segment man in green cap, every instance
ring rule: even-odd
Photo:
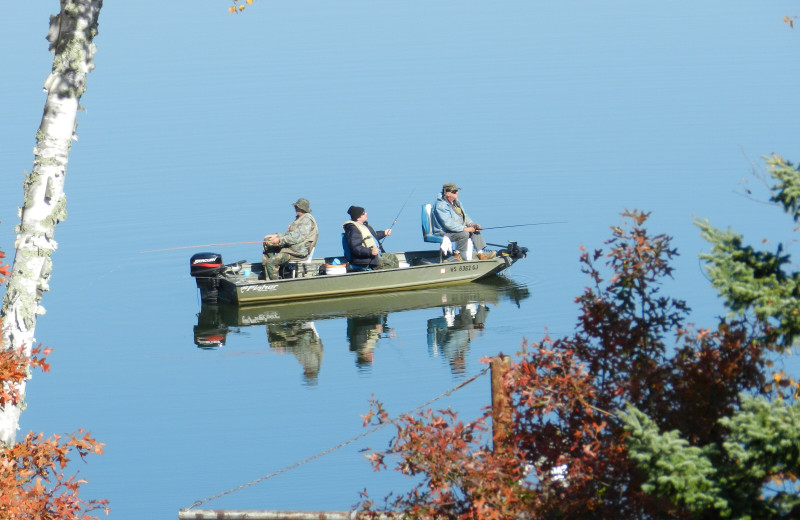
[[[275,280],[279,279],[279,267],[290,261],[304,259],[310,255],[318,240],[318,229],[317,224],[311,213],[309,201],[304,198],[299,198],[293,205],[297,217],[288,227],[286,233],[275,233],[264,236],[262,261],[267,279]]]
[[[458,200],[458,192],[460,188],[454,183],[445,183],[442,190],[433,207],[432,216],[432,224],[433,232],[439,235],[447,237],[456,244],[454,256],[461,261],[463,255],[467,253],[468,241],[472,240],[473,245],[479,259],[483,260],[492,258],[497,254],[493,251],[487,252],[483,251],[487,244],[480,234],[481,226],[472,220]]]

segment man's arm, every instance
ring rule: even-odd
[[[291,246],[305,242],[311,234],[314,226],[312,220],[309,218],[300,217],[294,226],[290,226],[291,229],[286,233],[278,234],[281,246]]]
[[[466,211],[462,203],[461,209],[464,213],[464,218],[466,225],[465,229],[470,233],[475,232],[481,229],[481,225],[473,221]]]

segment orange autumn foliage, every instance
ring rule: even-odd
[[[234,3],[228,9],[230,14],[243,11],[247,7],[243,4],[252,5],[254,0],[245,0],[241,3],[239,3],[239,0],[233,0]]]
[[[629,434],[619,416],[629,403],[646,413],[663,431],[677,431],[695,447],[719,442],[724,433],[717,421],[737,407],[740,394],[768,393],[774,388],[790,394],[795,388],[780,377],[770,386],[764,375],[770,357],[768,324],[738,320],[722,320],[715,329],[698,329],[686,322],[690,310],[684,301],[664,295],[665,281],[672,277],[671,261],[677,254],[668,235],[650,235],[644,226],[649,214],[635,210],[624,212],[625,226],[614,226],[605,249],[581,250],[580,266],[590,282],[576,299],[579,314],[575,331],[563,337],[546,336],[538,342],[523,341],[521,351],[512,359],[502,384],[511,401],[511,417],[503,445],[495,447],[491,434],[492,411],[488,407],[475,419],[463,422],[453,410],[425,410],[395,419],[396,434],[384,450],[367,449],[366,457],[376,471],[392,468],[411,478],[412,488],[374,501],[364,489],[359,506],[358,518],[493,520],[522,518],[570,520],[657,520],[679,518],[720,518],[712,515],[694,517],[684,504],[644,492],[647,475],[630,456],[627,441]],[[373,398],[365,422],[387,423],[388,412]]]
[[[9,446],[0,444],[0,518],[7,520],[27,519],[56,520],[86,520],[96,518],[88,513],[102,509],[108,514],[107,500],[84,500],[79,497],[80,486],[87,481],[65,471],[75,453],[82,459],[90,453],[103,454],[102,444],[81,429],[77,432],[65,436],[55,435],[46,438],[42,433],[29,432],[23,440]],[[49,371],[49,366],[45,360],[51,349],[38,347],[33,349],[31,358],[26,357],[22,352],[4,348],[0,338],[0,410],[21,403],[22,398],[16,384],[25,381],[32,369],[38,368],[45,372]],[[0,274],[8,276],[8,265],[0,265]],[[0,259],[5,256],[0,251]]]

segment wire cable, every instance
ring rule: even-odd
[[[395,424],[400,420],[399,416],[378,425],[350,439],[307,458],[283,468],[236,487],[201,500],[195,501],[188,509],[193,509],[203,504],[246,488],[291,470],[346,446],[379,430],[391,424]],[[478,379],[489,371],[491,367],[486,367],[482,371],[441,394],[435,397],[402,415],[408,415],[427,407],[436,401],[448,396]]]

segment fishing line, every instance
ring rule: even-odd
[[[184,249],[188,249],[206,247],[238,245],[246,244],[263,243],[263,240],[264,239],[256,241],[250,241],[234,242],[224,243],[208,244],[185,246],[152,250],[140,251],[140,253],[149,253],[170,251]]]
[[[480,231],[492,229],[499,229],[517,227],[532,226],[543,225],[560,224],[564,224],[567,222],[559,221],[553,222],[544,222],[523,224],[519,224],[499,226],[485,227],[481,227]]]

